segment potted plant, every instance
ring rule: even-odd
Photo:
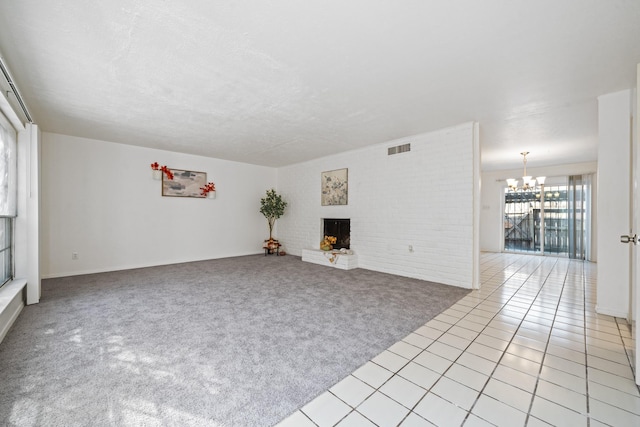
[[[282,196],[276,193],[275,189],[266,190],[266,196],[261,199],[261,203],[260,212],[264,215],[268,222],[269,230],[269,241],[274,241],[272,234],[274,225],[277,219],[282,216],[287,205],[287,202],[283,200]]]

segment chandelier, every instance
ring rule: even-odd
[[[527,175],[526,166],[527,160],[526,156],[530,153],[528,152],[523,152],[519,153],[523,156],[524,169],[523,178],[523,183],[521,187],[519,187],[518,179],[514,179],[510,178],[506,180],[510,191],[533,191],[537,189],[537,185],[543,186],[546,178],[545,176],[541,176],[534,179],[532,176]]]

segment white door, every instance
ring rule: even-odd
[[[640,283],[640,248],[637,244],[636,233],[640,233],[640,151],[635,130],[637,126],[636,102],[635,91],[626,90],[598,97],[599,133],[598,160],[597,233],[597,302],[596,311],[602,314],[629,319],[633,325],[638,313],[638,283]],[[632,336],[637,337],[636,329],[632,328]],[[640,376],[636,374],[636,382],[640,382]],[[640,362],[634,365],[640,368]],[[633,361],[636,362],[638,351]]]
[[[640,98],[636,89],[635,106],[632,117],[634,117],[632,133],[632,154],[633,162],[632,173],[633,185],[632,221],[633,233],[640,233],[640,131]],[[632,335],[636,342],[635,357],[631,359],[636,363],[634,368],[636,383],[640,386],[640,376],[637,371],[640,366],[640,342],[636,320],[640,312],[640,248],[636,244],[632,250],[631,263],[630,308],[630,319],[632,326]],[[640,64],[637,65],[637,88],[640,87]]]
[[[636,319],[640,312],[640,267],[640,239],[637,235],[640,231],[640,135],[638,131],[640,124],[640,117],[638,117],[638,111],[640,111],[640,100],[637,95],[636,90],[635,102],[632,113],[631,152],[632,163],[631,178],[632,185],[631,192],[632,203],[631,204],[631,222],[629,235],[621,235],[621,242],[631,244],[630,267],[629,306],[629,314],[628,319],[632,326],[632,336],[634,337],[636,345],[634,350],[634,355],[631,359],[634,368],[636,383],[640,385],[640,376],[638,373],[638,367],[640,367],[640,344]],[[640,63],[637,68],[637,82],[640,82]]]
[[[631,245],[620,244],[620,236],[630,234],[631,230],[632,195],[631,188],[632,157],[631,146],[631,116],[632,90],[626,90],[598,97],[598,131],[599,135],[598,154],[597,227],[597,300],[596,311],[601,314],[622,318],[629,318],[629,308]]]

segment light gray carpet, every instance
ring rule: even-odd
[[[358,269],[344,271],[302,262],[297,256],[280,257],[259,255],[99,274],[44,280],[41,304],[26,307],[0,346],[0,425],[33,426],[155,426],[268,426],[276,423],[467,294],[467,290]]]

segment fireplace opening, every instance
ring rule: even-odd
[[[334,249],[350,249],[350,219],[344,219],[326,218],[323,220],[324,224],[324,232],[323,236],[332,236],[336,237],[336,243],[333,245]]]

